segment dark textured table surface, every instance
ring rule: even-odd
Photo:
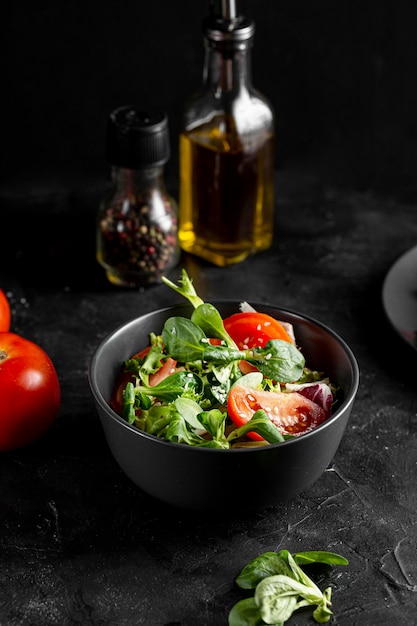
[[[206,300],[228,298],[271,303],[313,316],[337,331],[353,349],[361,370],[360,388],[345,435],[331,465],[312,488],[289,503],[265,510],[225,517],[178,510],[153,500],[133,485],[118,468],[107,447],[87,383],[88,364],[96,345],[116,326],[134,316],[181,300],[162,284],[142,291],[117,289],[106,282],[94,256],[94,221],[97,190],[78,188],[70,193],[47,189],[32,195],[20,191],[2,199],[0,285],[11,299],[14,331],[40,344],[53,359],[62,385],[62,405],[55,425],[39,442],[23,450],[0,454],[0,622],[1,626],[70,625],[223,626],[233,604],[243,596],[234,581],[242,566],[261,552],[286,548],[293,552],[314,549],[331,550],[349,558],[349,565],[319,571],[319,584],[333,586],[334,625],[417,625],[417,409],[416,354],[389,326],[382,306],[381,291],[385,275],[398,256],[417,243],[417,206],[403,199],[328,187],[312,176],[283,172],[277,175],[277,221],[273,248],[229,269],[220,269],[184,255],[171,277],[176,280],[182,265],[189,272],[200,295]],[[309,609],[293,616],[289,623],[300,626],[313,623]],[[231,487],[224,476],[224,490]]]

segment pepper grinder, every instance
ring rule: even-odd
[[[104,267],[108,280],[113,284],[125,287],[135,287],[160,282],[162,276],[176,265],[179,257],[178,234],[178,210],[176,201],[167,193],[164,178],[164,167],[170,156],[170,150],[167,114],[158,108],[148,109],[127,105],[117,109],[109,115],[106,136],[106,157],[111,167],[112,188],[109,194],[102,200],[98,214],[96,252],[98,262]]]
[[[251,81],[251,50],[254,38],[255,26],[253,21],[242,15],[238,15],[234,0],[213,1],[209,2],[209,15],[202,23],[205,49],[202,86],[185,104],[182,128],[180,133],[179,230],[179,243],[182,248],[219,266],[228,266],[241,261],[250,255],[270,247],[273,237],[274,191],[274,113],[268,100],[253,88]]]

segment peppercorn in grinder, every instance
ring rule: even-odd
[[[106,158],[112,168],[112,188],[108,196],[103,199],[98,213],[96,253],[98,262],[103,266],[110,282],[118,286],[135,287],[160,282],[162,276],[176,265],[179,257],[177,203],[166,191],[164,179],[164,166],[170,156],[167,114],[159,109],[144,110],[136,106],[122,106],[111,113],[108,121],[106,137]]]

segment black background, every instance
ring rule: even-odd
[[[107,165],[104,158],[104,135],[107,116],[116,106],[134,102],[164,107],[170,117],[172,152],[168,174],[175,183],[177,176],[178,131],[185,98],[201,84],[203,53],[201,22],[208,11],[208,0],[129,0],[40,1],[30,3],[17,0],[4,8],[2,91],[3,102],[1,188],[6,195],[57,187],[91,184],[107,176]],[[301,163],[319,171],[323,178],[354,187],[399,193],[410,198],[416,197],[417,141],[417,47],[416,42],[417,2],[406,0],[241,0],[240,10],[254,19],[256,26],[255,45],[252,56],[253,84],[271,100],[276,113],[277,144],[276,161],[278,169]]]

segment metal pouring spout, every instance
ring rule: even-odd
[[[217,4],[216,0],[210,0],[210,14],[222,19],[227,20],[232,20],[236,19],[237,15],[236,4],[236,0],[221,0],[221,11],[220,16],[216,11],[216,4]]]

